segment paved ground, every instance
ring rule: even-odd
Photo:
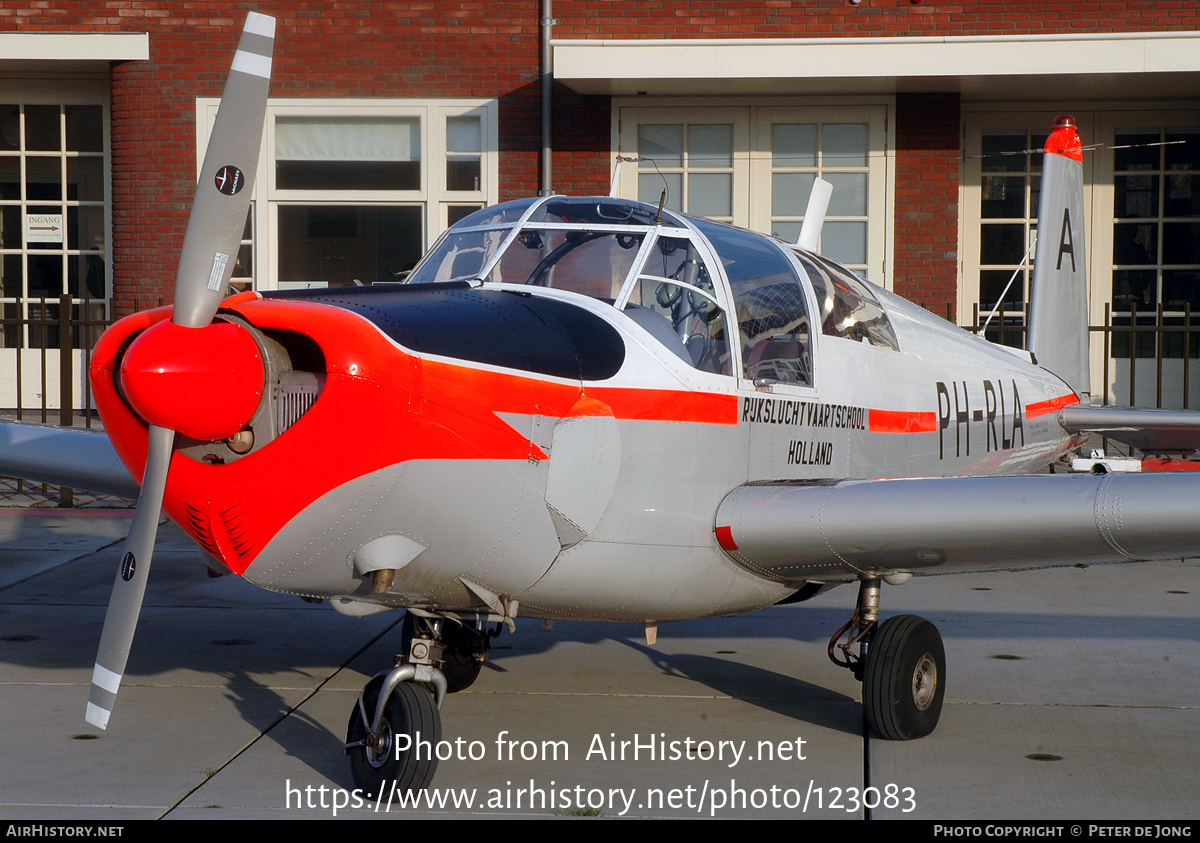
[[[798,816],[802,809],[770,806],[808,801],[807,816],[863,819],[855,798],[868,786],[884,801],[873,817],[1013,819],[1186,819],[1200,816],[1200,564],[1187,562],[922,579],[884,591],[884,615],[915,611],[939,624],[949,659],[946,705],[938,732],[918,742],[892,743],[864,738],[857,682],[825,660],[825,641],[848,615],[855,592],[839,588],[803,605],[774,608],[746,616],[663,626],[653,649],[633,625],[519,623],[518,634],[501,636],[476,686],[448,698],[443,710],[443,752],[483,757],[441,761],[434,783],[436,795],[474,797],[474,807],[427,808],[419,814],[452,817],[574,815],[591,800],[602,816]],[[2,509],[0,521],[0,816],[9,819],[282,818],[331,816],[334,802],[352,799],[353,782],[340,749],[349,712],[364,681],[387,663],[399,634],[397,613],[359,620],[254,588],[234,577],[210,579],[186,539],[172,528],[163,528],[127,677],[108,732],[99,735],[82,720],[89,679],[119,549],[131,513],[117,510]],[[686,755],[688,738],[725,758],[651,760],[645,748],[620,760],[621,741],[638,741]],[[374,817],[370,805],[337,813]]]

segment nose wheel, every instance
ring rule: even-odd
[[[857,607],[850,621],[835,633],[829,644],[829,656],[835,664],[850,669],[863,684],[862,696],[865,720],[874,734],[888,740],[911,740],[932,734],[939,720],[944,698],[946,670],[944,645],[939,632],[931,622],[914,615],[900,615],[878,623],[880,588],[880,579],[869,578],[861,581]]]
[[[394,795],[422,789],[432,780],[438,763],[434,749],[440,740],[441,730],[440,713],[429,690],[424,685],[411,681],[401,681],[389,695],[381,712],[377,711],[381,690],[388,684],[386,675],[373,678],[362,691],[348,722],[345,750],[349,756],[352,775],[356,786],[370,799],[386,801]],[[380,720],[376,728],[373,721],[378,715]]]

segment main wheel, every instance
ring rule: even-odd
[[[878,628],[868,648],[863,679],[863,702],[866,719],[874,734],[889,740],[910,740],[931,734],[938,722],[944,698],[946,672],[944,646],[937,628],[927,620],[913,615],[902,615],[885,620]]]
[[[401,682],[387,701],[379,734],[376,741],[347,749],[355,785],[372,799],[387,799],[393,787],[399,794],[423,789],[432,779],[437,766],[436,745],[440,740],[440,715],[431,694],[424,686],[411,682]],[[384,677],[375,677],[365,688],[363,698],[366,722],[356,700],[348,722],[346,744],[361,743],[367,738]]]
[[[464,690],[472,685],[479,675],[482,665],[475,657],[476,653],[487,648],[480,643],[480,636],[475,631],[446,620],[443,624],[443,661],[442,670],[447,682],[447,693],[454,693]]]

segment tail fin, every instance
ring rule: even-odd
[[[1032,282],[1027,347],[1040,365],[1058,375],[1080,396],[1090,392],[1088,309],[1084,240],[1082,146],[1072,117],[1064,116],[1056,119],[1054,128],[1045,145],[1038,219],[1038,234]]]

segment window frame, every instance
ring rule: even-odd
[[[892,288],[894,222],[895,146],[893,112],[896,101],[890,95],[836,98],[789,98],[784,105],[778,98],[744,98],[717,105],[712,98],[650,97],[614,98],[612,105],[612,170],[617,196],[636,199],[638,167],[633,163],[624,163],[618,168],[617,157],[637,155],[638,126],[644,123],[734,123],[734,225],[770,234],[771,206],[771,124],[776,123],[866,123],[868,127],[867,251],[865,270],[859,273],[886,289]]]
[[[252,240],[242,242],[251,247],[252,283],[255,290],[279,289],[279,207],[284,206],[416,206],[422,208],[420,241],[422,257],[449,225],[448,220],[455,209],[484,207],[498,202],[499,162],[499,108],[497,99],[464,98],[428,99],[362,99],[270,98],[250,212]],[[419,189],[412,190],[286,190],[278,188],[275,181],[275,117],[417,117],[421,152]],[[478,116],[481,124],[480,183],[478,190],[449,190],[447,186],[447,119],[464,116]],[[200,169],[220,98],[206,97],[196,99],[197,175]]]

